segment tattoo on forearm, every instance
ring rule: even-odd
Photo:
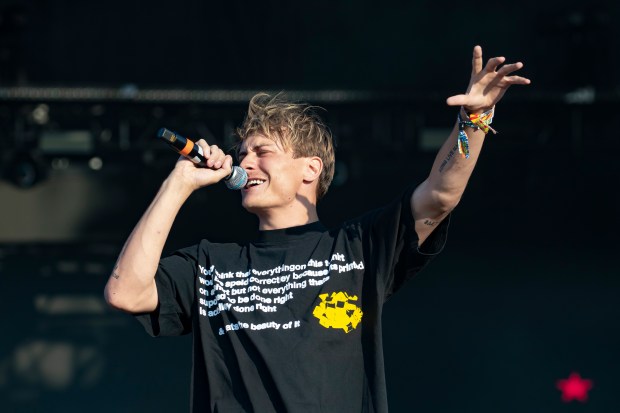
[[[424,222],[424,224],[430,226],[434,226],[439,222],[435,221],[434,221],[427,219]]]
[[[443,170],[451,159],[452,159],[456,152],[458,148],[458,147],[456,144],[450,151],[446,157],[443,161],[439,168],[439,172],[442,172]]]

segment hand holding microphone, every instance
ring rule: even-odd
[[[192,141],[165,128],[161,128],[157,133],[157,136],[162,139],[172,147],[176,151],[200,167],[213,168],[213,164],[209,165],[209,161],[205,156],[203,148]],[[243,188],[247,182],[247,173],[243,168],[236,166],[232,166],[232,173],[223,179],[227,187],[235,190]]]

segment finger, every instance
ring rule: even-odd
[[[232,170],[232,158],[230,155],[226,155],[223,160],[221,166],[214,170],[216,173],[220,178],[218,179],[221,179],[225,178],[231,174]]]
[[[482,50],[481,46],[477,45],[478,46],[475,46],[473,50],[472,63],[472,75],[475,75],[479,73],[482,69],[483,65]]]
[[[513,72],[522,68],[524,63],[520,62],[516,62],[518,63],[511,64],[507,64],[501,67],[497,72],[498,75],[505,76]]]
[[[214,166],[217,168],[223,167],[224,164],[228,155],[225,154],[224,151],[219,148],[218,147],[218,151]]]
[[[223,162],[222,168],[228,171],[232,171],[233,161],[232,156],[230,155],[226,155]]]
[[[210,155],[210,148],[208,144],[204,139],[201,139],[197,141],[196,144],[200,146],[203,152],[203,156],[207,159],[209,159]]]
[[[457,95],[447,98],[446,102],[448,106],[465,106],[467,101],[468,101],[468,95],[462,94],[461,95]]]
[[[527,78],[519,76],[507,76],[505,77],[504,77],[503,81],[510,85],[526,85],[531,83],[531,80]]]
[[[495,57],[490,59],[489,60],[486,65],[485,70],[486,71],[490,73],[494,72],[499,65],[505,62],[505,57]]]
[[[211,145],[210,148],[210,155],[208,159],[207,166],[217,168],[221,167],[223,161],[225,156],[224,152],[216,145]]]

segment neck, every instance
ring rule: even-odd
[[[291,208],[287,211],[276,211],[268,210],[257,213],[259,220],[259,230],[268,230],[281,229],[304,225],[315,222],[319,220],[315,205],[301,210],[294,210]]]

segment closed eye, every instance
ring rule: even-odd
[[[240,162],[247,156],[248,152],[254,152],[257,156],[264,156],[273,152],[273,150],[269,148],[272,147],[276,144],[272,143],[261,143],[249,148],[249,151],[247,148],[237,153],[237,157]]]

